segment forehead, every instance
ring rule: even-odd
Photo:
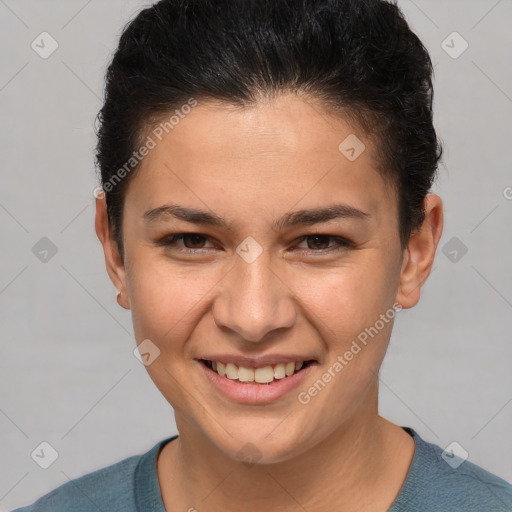
[[[169,196],[187,198],[187,203],[210,207],[210,203],[215,199],[216,209],[226,209],[228,205],[254,212],[277,212],[295,205],[305,208],[323,202],[329,203],[342,202],[363,210],[375,210],[382,203],[395,203],[394,193],[379,173],[374,141],[345,118],[327,114],[318,103],[293,95],[284,95],[249,107],[239,107],[218,102],[200,102],[171,126],[168,115],[147,134],[155,144],[130,182],[127,193],[135,194],[151,208],[165,203]]]

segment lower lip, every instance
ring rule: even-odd
[[[271,383],[267,384],[243,383],[220,376],[218,373],[207,367],[204,363],[197,361],[205,375],[215,388],[228,398],[234,401],[245,404],[264,404],[273,402],[286,395],[301,385],[314,364],[309,365],[305,368],[292,375],[279,380],[275,380]]]

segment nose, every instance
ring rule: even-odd
[[[293,293],[279,274],[270,268],[268,259],[261,255],[255,262],[248,263],[241,258],[236,262],[235,266],[219,284],[220,289],[212,307],[213,318],[217,326],[237,333],[239,337],[246,341],[255,342],[261,342],[271,337],[274,331],[292,327],[296,321],[297,312],[293,300]]]

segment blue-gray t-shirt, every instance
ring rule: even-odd
[[[405,481],[397,497],[388,512],[512,512],[512,485],[467,460],[458,465],[461,460],[442,459],[443,450],[438,446],[424,441],[412,428],[402,427],[415,440],[415,453]],[[112,465],[84,475],[60,486],[27,507],[17,509],[12,512],[89,512],[98,510],[104,512],[165,512],[157,475],[157,455],[163,446],[178,436],[161,441],[145,454],[130,457]]]

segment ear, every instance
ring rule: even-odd
[[[425,218],[420,228],[412,234],[403,255],[403,260],[399,287],[396,301],[405,309],[413,307],[418,303],[420,296],[420,290],[430,274],[438,244],[442,234],[443,226],[443,207],[441,198],[434,194],[428,194],[424,200],[425,212]]]
[[[108,220],[105,194],[103,193],[96,198],[96,210],[95,227],[96,233],[103,247],[105,258],[106,268],[111,280],[119,293],[117,299],[119,304],[126,309],[130,309],[126,286],[126,282],[125,265],[120,253],[109,224]]]

